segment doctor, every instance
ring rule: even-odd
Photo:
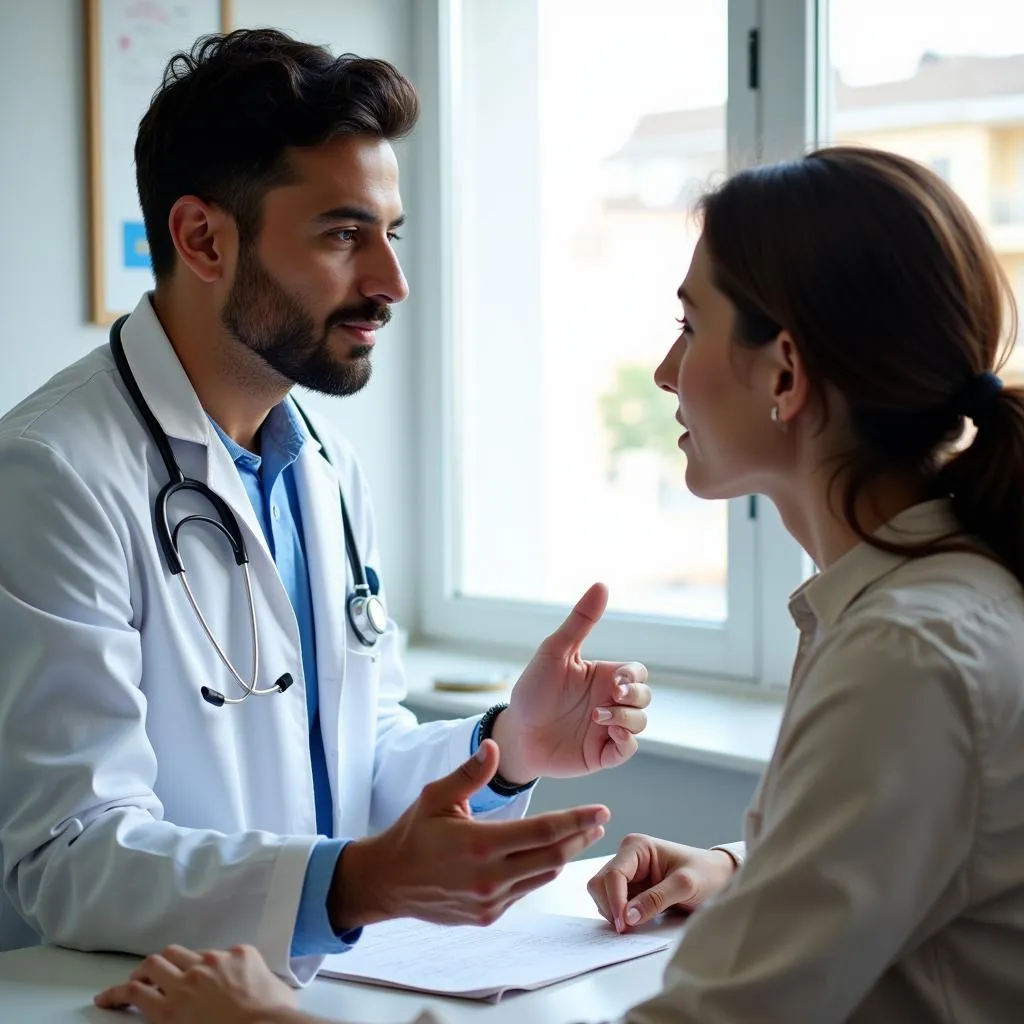
[[[82,948],[150,953],[172,942],[211,947],[250,941],[292,983],[310,979],[324,954],[349,948],[363,925],[394,916],[486,924],[601,835],[608,810],[589,806],[522,820],[535,778],[584,774],[620,764],[633,754],[650,694],[642,665],[583,661],[579,646],[604,609],[607,593],[596,584],[541,647],[504,705],[474,719],[421,725],[399,704],[405,689],[379,575],[380,558],[367,484],[345,440],[308,422],[289,394],[295,384],[337,396],[365,386],[376,337],[408,290],[394,247],[403,216],[392,146],[415,125],[418,101],[410,83],[385,62],[332,55],[267,29],[209,38],[174,60],[139,129],[136,147],[138,185],[157,284],[104,345],[60,373],[0,421],[0,651],[0,846],[3,868],[0,949],[37,939]]]

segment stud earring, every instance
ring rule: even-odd
[[[779,410],[777,405],[772,407],[770,413],[770,417],[773,423],[778,424],[779,422]]]

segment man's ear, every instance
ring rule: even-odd
[[[181,196],[174,204],[168,217],[168,228],[180,262],[203,283],[212,284],[223,278],[227,272],[226,258],[237,249],[237,229],[233,218],[222,209],[207,203],[195,196]]]
[[[778,424],[786,426],[810,403],[812,389],[803,361],[791,334],[786,330],[782,330],[772,343],[770,374],[773,406],[778,409]]]

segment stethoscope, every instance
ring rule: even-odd
[[[110,346],[119,375],[158,449],[170,479],[159,492],[154,503],[154,530],[169,571],[180,580],[188,600],[204,632],[230,674],[244,691],[242,697],[230,698],[206,685],[201,687],[202,698],[216,707],[244,702],[248,697],[283,693],[294,681],[287,671],[269,688],[257,689],[259,670],[259,636],[245,541],[237,519],[228,504],[204,482],[185,476],[176,460],[168,439],[142,394],[125,355],[121,334],[125,316],[114,322],[110,332]],[[192,592],[178,546],[178,535],[183,526],[192,522],[205,523],[217,529],[230,543],[235,562],[241,568],[245,586],[252,638],[252,674],[248,682],[243,679],[212,632]],[[387,629],[387,613],[383,602],[369,582],[367,570],[360,559],[340,482],[339,494],[348,560],[353,573],[354,591],[346,601],[347,616],[354,634],[362,645],[372,649]],[[198,514],[186,515],[171,528],[168,509],[170,499],[180,491],[193,491],[208,501],[216,513],[216,518]],[[303,409],[294,403],[311,437],[320,447],[320,452],[330,466],[331,461],[316,431]]]

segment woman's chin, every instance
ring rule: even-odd
[[[738,488],[730,487],[728,481],[718,480],[703,470],[703,467],[695,466],[693,462],[688,461],[684,477],[687,488],[694,496],[707,500],[723,500],[742,496],[747,493]]]

